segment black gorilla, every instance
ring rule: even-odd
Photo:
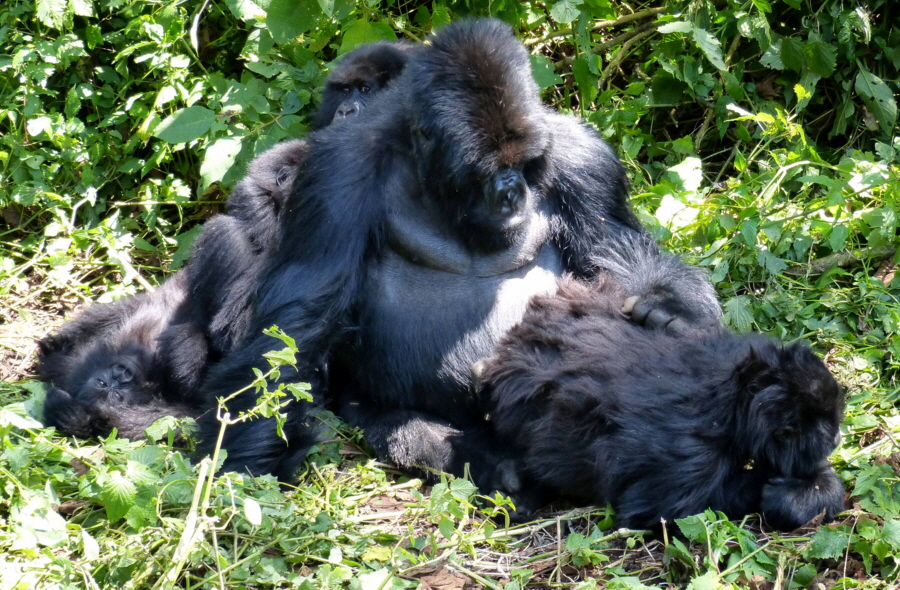
[[[186,269],[188,294],[171,325],[162,336],[162,350],[166,351],[165,363],[174,379],[186,389],[193,391],[209,362],[216,362],[247,334],[259,275],[278,238],[279,220],[308,147],[307,140],[294,140],[279,144],[258,157],[250,164],[246,175],[237,185],[225,204],[227,214],[214,217],[206,223],[192,250],[191,260]],[[402,42],[378,42],[358,47],[341,59],[326,81],[320,106],[313,118],[312,128],[345,122],[357,116],[370,98],[383,91],[403,70],[412,46]],[[193,343],[200,339],[208,345],[208,355],[199,355]]]
[[[84,438],[108,435],[114,426],[124,438],[141,438],[145,428],[158,418],[168,415],[180,417],[197,414],[197,406],[168,380],[156,356],[157,340],[161,328],[184,299],[186,275],[180,273],[154,292],[142,293],[113,303],[93,305],[54,334],[44,337],[39,343],[39,362],[37,369],[40,379],[49,382],[44,409],[45,420],[62,432]]]
[[[719,329],[676,335],[637,326],[622,313],[626,293],[613,281],[602,277],[594,287],[563,278],[556,296],[537,297],[521,322],[500,342],[495,356],[475,366],[481,398],[502,443],[516,448],[522,478],[511,486],[520,498],[519,517],[548,500],[563,497],[580,504],[613,504],[620,526],[642,529],[659,529],[661,517],[670,521],[711,508],[735,517],[760,511],[770,526],[791,531],[822,513],[830,520],[842,509],[845,490],[826,460],[837,444],[844,403],[843,392],[820,360],[803,344],[784,345],[759,335],[735,335]]]
[[[209,399],[229,394],[266,363],[260,357],[273,346],[260,330],[275,323],[295,339],[303,355],[296,372],[282,370],[282,380],[319,382],[315,369],[327,366],[327,386],[316,391],[319,403],[328,404],[352,424],[361,426],[379,455],[407,468],[463,474],[466,463],[479,487],[502,487],[505,452],[498,448],[471,392],[470,366],[490,354],[503,334],[520,320],[532,295],[554,293],[558,276],[567,271],[584,278],[596,272],[591,260],[601,251],[630,249],[626,236],[644,233],[627,205],[625,172],[611,148],[590,129],[573,118],[551,112],[541,104],[527,54],[506,25],[494,20],[467,20],[446,26],[412,54],[402,75],[367,106],[367,117],[310,135],[310,148],[282,222],[282,237],[262,278],[250,337],[211,371],[202,388]],[[652,251],[648,262],[624,252],[616,260],[636,295],[635,314],[651,324],[685,326],[717,320],[720,313],[712,288],[698,272]],[[249,421],[227,428],[224,443],[229,455],[224,467],[291,478],[317,435],[306,404],[291,406],[283,441],[269,420]],[[211,415],[201,423],[206,450],[214,444],[220,426]],[[256,395],[249,391],[227,404],[232,413],[254,406]],[[636,276],[645,263],[668,269],[645,277]]]
[[[246,177],[239,182],[226,203],[227,214],[210,218],[197,240],[188,266],[153,293],[143,293],[112,304],[92,306],[53,335],[47,336],[39,344],[38,375],[51,384],[45,406],[46,420],[62,432],[82,437],[105,436],[116,426],[121,437],[142,438],[144,429],[162,416],[197,416],[204,405],[195,388],[210,363],[217,360],[245,335],[258,272],[277,239],[278,220],[308,146],[304,140],[293,140],[275,146],[251,162]],[[345,56],[328,78],[314,126],[347,120],[360,112],[365,100],[344,88],[366,88],[366,98],[378,93],[403,70],[410,46],[400,43],[375,43],[359,47]]]

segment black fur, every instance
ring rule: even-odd
[[[658,529],[661,517],[670,521],[711,508],[735,517],[759,511],[771,526],[794,530],[822,512],[830,520],[842,509],[844,489],[826,460],[837,444],[844,403],[843,392],[820,360],[803,344],[784,345],[760,335],[736,335],[720,330],[696,330],[676,336],[634,325],[621,312],[626,293],[612,280],[603,278],[593,287],[564,279],[556,296],[536,298],[523,319],[500,343],[495,356],[476,366],[481,395],[501,441],[518,449],[522,478],[517,484],[523,514],[548,500],[563,497],[581,504],[613,504],[621,527]]]
[[[177,275],[154,292],[144,293],[109,304],[91,306],[57,332],[39,341],[38,376],[49,383],[44,408],[45,420],[62,432],[80,437],[107,436],[115,426],[122,437],[141,438],[144,430],[157,419],[169,415],[179,416],[196,415],[199,402],[166,378],[159,357],[158,336],[184,298],[184,275]],[[202,340],[194,340],[192,345],[201,347],[200,354],[204,355]]]
[[[480,487],[504,487],[506,452],[497,446],[470,389],[470,365],[491,353],[503,334],[520,320],[532,295],[554,293],[558,276],[567,271],[581,277],[593,276],[597,254],[634,248],[632,237],[645,235],[626,203],[626,178],[616,154],[594,131],[570,117],[551,112],[541,104],[527,53],[505,24],[492,20],[467,20],[448,25],[414,51],[402,75],[368,105],[366,117],[310,135],[310,148],[283,219],[282,238],[261,281],[251,336],[211,372],[203,388],[209,399],[229,394],[266,364],[260,356],[272,347],[271,339],[257,336],[262,328],[276,324],[297,340],[302,360],[297,371],[282,371],[283,381],[324,380],[315,393],[319,404],[331,404],[348,422],[361,426],[379,455],[409,469],[463,473],[466,463]],[[316,436],[303,403],[289,411],[288,443],[276,436],[272,421],[256,419],[227,429],[224,444],[229,453],[225,468],[274,473],[290,480]],[[644,254],[666,268],[656,287],[677,283],[691,288],[670,290],[687,322],[716,320],[720,313],[710,284],[648,246]],[[206,449],[213,444],[220,425],[211,419],[202,424]],[[254,406],[256,396],[251,391],[228,404],[233,412]],[[662,296],[655,305],[669,305]],[[327,366],[327,376],[315,370]]]
[[[278,222],[308,147],[303,139],[278,144],[251,162],[245,178],[240,181],[226,202],[227,213],[208,220],[196,242],[189,265],[156,292],[140,294],[112,304],[92,306],[57,333],[40,341],[39,375],[51,383],[45,413],[48,422],[64,433],[82,437],[105,436],[116,426],[122,437],[141,438],[146,427],[164,415],[197,415],[203,405],[194,395],[207,367],[218,360],[246,335],[258,276],[278,237]],[[409,47],[400,43],[376,43],[360,47],[343,58],[326,83],[321,106],[314,119],[321,124],[352,119],[364,104],[358,97],[340,92],[344,85],[371,85],[366,99],[381,91],[403,68]],[[109,374],[122,364],[132,367],[133,378],[124,383]],[[342,103],[353,99],[353,112],[335,116]],[[95,388],[100,379],[111,387]]]

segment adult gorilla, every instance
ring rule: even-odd
[[[328,365],[327,391],[316,391],[318,403],[330,403],[352,424],[361,426],[379,455],[407,468],[463,474],[466,464],[479,487],[506,489],[507,463],[471,393],[470,365],[491,353],[502,335],[521,318],[532,295],[554,293],[558,276],[567,271],[581,278],[595,274],[592,257],[615,252],[615,271],[636,299],[634,316],[658,326],[716,321],[720,313],[712,288],[698,271],[664,258],[654,249],[646,255],[629,251],[623,236],[643,233],[626,202],[626,178],[614,151],[585,125],[542,107],[526,51],[503,22],[492,20],[466,20],[445,27],[414,53],[400,78],[368,106],[367,117],[315,133],[285,214],[283,235],[260,284],[251,337],[213,370],[203,388],[208,396],[224,396],[252,377],[252,368],[264,366],[261,355],[272,347],[272,339],[258,335],[262,329],[275,323],[298,341],[302,358],[297,372],[282,371],[282,380],[317,380],[312,368]],[[306,404],[293,404],[282,441],[270,420],[254,420],[227,428],[224,441],[228,456],[224,468],[292,477],[317,434]],[[203,421],[203,446],[210,449],[220,426],[213,417]],[[253,406],[256,396],[250,391],[229,402],[231,413]],[[643,272],[658,267],[666,272]]]

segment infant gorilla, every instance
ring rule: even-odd
[[[634,325],[622,312],[626,295],[611,278],[602,278],[593,286],[563,278],[558,295],[536,298],[521,323],[511,330],[492,357],[477,364],[474,370],[482,400],[500,437],[520,450],[521,463],[511,488],[519,487],[518,512],[524,516],[551,499],[564,498],[580,504],[612,504],[622,527],[659,530],[661,518],[669,521],[711,508],[734,518],[759,511],[769,525],[786,531],[797,528],[822,513],[830,520],[842,509],[845,490],[826,460],[839,441],[844,401],[841,387],[807,346],[797,343],[785,346],[761,335],[736,335],[717,328],[675,335]]]

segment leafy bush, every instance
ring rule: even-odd
[[[4,320],[22,320],[76,299],[107,300],[150,286],[183,264],[201,222],[216,211],[251,159],[280,140],[304,135],[323,80],[335,58],[361,43],[382,39],[423,40],[430,31],[466,14],[494,15],[511,23],[532,52],[532,68],[548,105],[583,117],[617,148],[631,174],[635,206],[644,223],[668,246],[711,272],[731,327],[809,340],[848,386],[849,406],[835,463],[852,494],[853,508],[842,521],[806,535],[761,536],[752,518],[736,525],[708,512],[673,524],[683,536],[656,541],[628,531],[610,532],[609,510],[574,511],[526,528],[508,530],[482,519],[470,486],[461,480],[441,482],[426,500],[415,481],[396,483],[376,464],[340,441],[359,434],[345,432],[320,450],[297,490],[282,491],[270,478],[210,477],[208,462],[195,465],[172,445],[166,424],[156,434],[170,446],[109,440],[88,444],[60,438],[28,416],[39,416],[40,385],[4,384],[0,396],[13,402],[38,391],[36,398],[0,410],[0,588],[87,587],[407,587],[422,584],[460,587],[467,578],[496,588],[581,580],[580,587],[636,588],[665,581],[694,587],[835,584],[846,587],[896,580],[900,551],[897,441],[900,355],[900,279],[895,278],[900,214],[900,135],[897,124],[900,36],[889,0],[801,2],[797,0],[700,0],[634,4],[610,0],[456,0],[444,2],[308,0],[7,0],[0,7],[0,298]]]

